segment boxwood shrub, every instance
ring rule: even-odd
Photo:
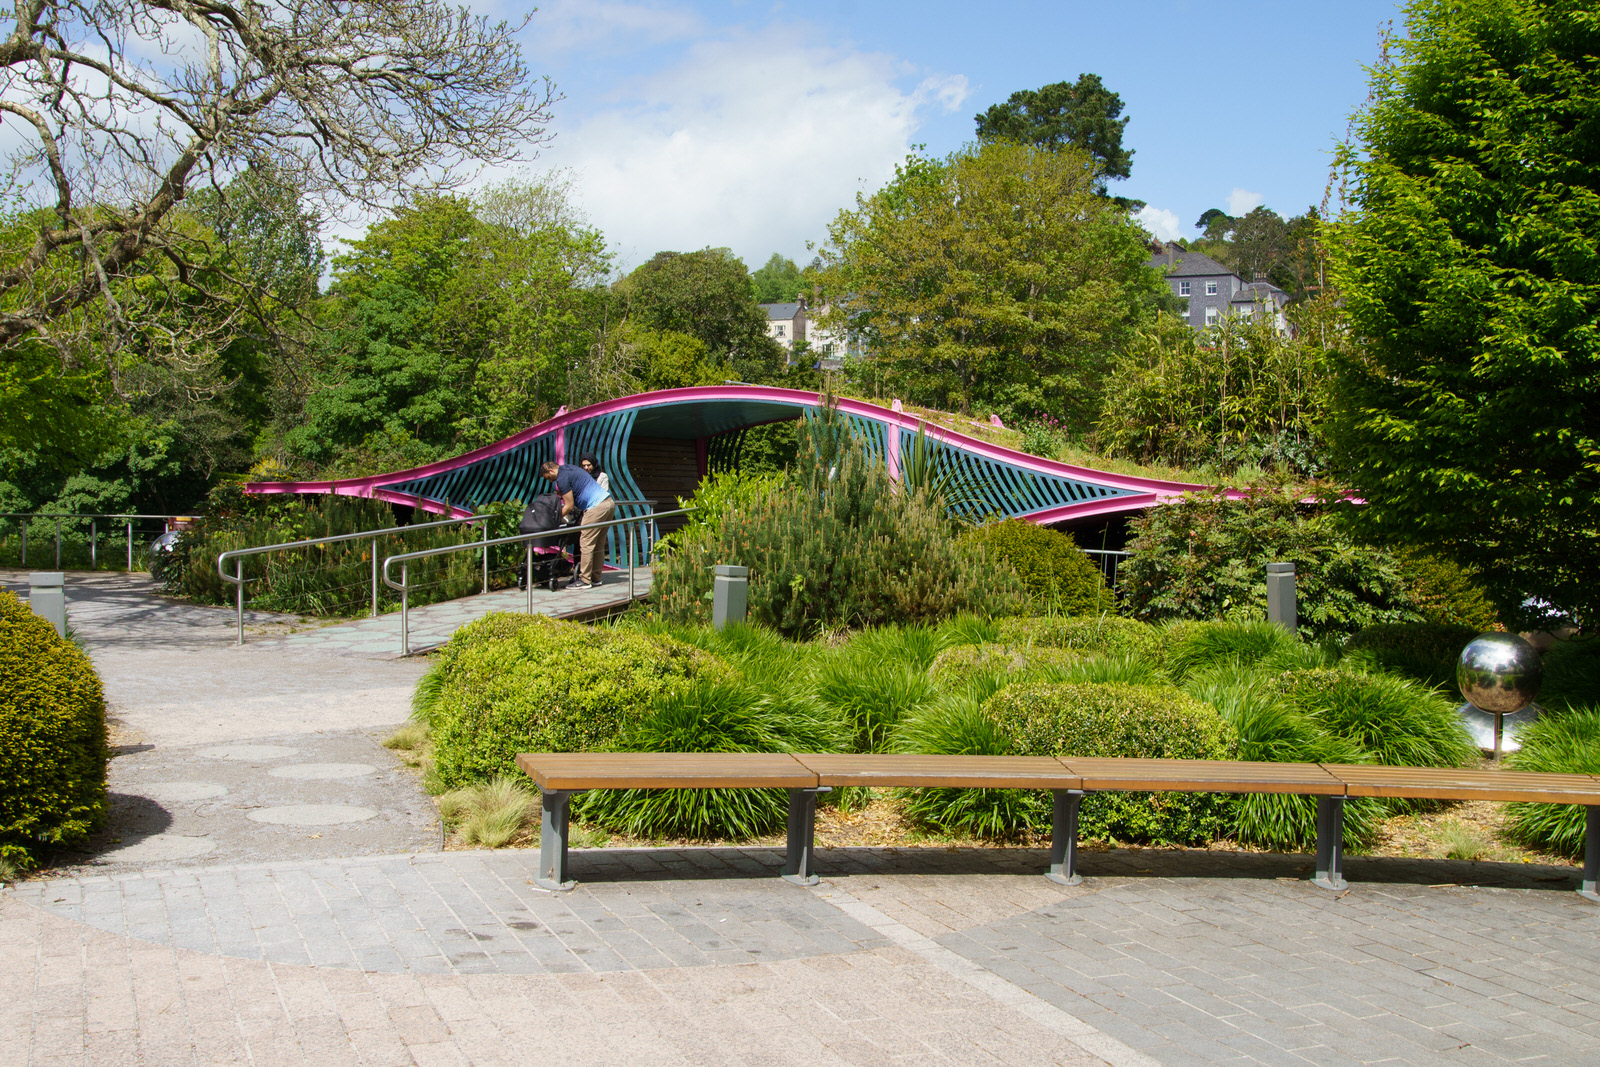
[[[1556,641],[1543,656],[1544,680],[1537,700],[1543,707],[1553,710],[1600,705],[1600,637],[1586,636]]]
[[[643,716],[653,699],[697,680],[732,680],[736,672],[719,658],[671,638],[619,629],[597,628],[537,616],[517,618],[490,616],[462,630],[444,650],[440,663],[422,684],[435,690],[422,706],[431,730],[438,783],[447,790],[512,771],[517,752],[606,750],[614,748],[625,725]]]
[[[962,534],[963,539],[984,545],[991,556],[1005,560],[1015,569],[1032,600],[1048,609],[1068,615],[1098,614],[1112,610],[1113,602],[1101,572],[1070,536],[1025,520],[1007,519],[977,527]]]
[[[1000,640],[1004,643],[1025,646],[1040,646],[1102,653],[1146,655],[1153,654],[1156,647],[1156,630],[1150,625],[1134,620],[1112,615],[1072,617],[1054,615],[1042,617],[1016,617],[999,620]]]
[[[104,701],[100,682],[88,657],[13,594],[0,590],[0,858],[24,868],[35,866],[43,847],[80,840],[103,820],[106,809],[106,766],[108,755]]]
[[[1065,757],[1086,756],[1211,759],[1229,758],[1233,750],[1234,733],[1215,709],[1172,687],[1117,684],[1018,684],[1000,691],[984,704],[984,711],[1010,740],[1012,754]],[[1085,796],[1080,813],[1080,831],[1084,836],[1159,843],[1196,843],[1210,840],[1225,821],[1226,799],[1215,794],[1093,792]]]

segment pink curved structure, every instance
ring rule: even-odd
[[[259,482],[246,485],[249,493],[323,493],[380,499],[463,518],[488,501],[526,498],[539,487],[537,465],[550,458],[562,463],[582,452],[595,452],[610,475],[614,493],[619,499],[642,498],[663,491],[642,457],[641,440],[650,440],[657,453],[680,441],[686,457],[691,446],[697,475],[703,475],[718,441],[762,423],[791,418],[818,407],[824,399],[817,393],[762,386],[726,385],[658,391],[619,398],[561,414],[513,436],[449,460],[383,475],[315,482]],[[902,455],[922,428],[943,466],[960,466],[968,482],[979,485],[984,512],[1051,524],[1140,511],[1186,493],[1209,490],[1210,486],[1116,474],[1042,459],[917,419],[906,413],[855,400],[839,399],[836,406],[898,479]]]

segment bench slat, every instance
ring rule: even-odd
[[[615,788],[816,788],[817,776],[789,754],[729,753],[519,753],[516,765],[545,791]]]
[[[1263,793],[1288,793],[1306,795],[1342,795],[1346,791],[1343,783],[1320,765],[1311,763],[1262,763],[1247,761],[1228,761],[1065,756],[1060,759],[1066,768],[1082,776],[1084,790],[1172,791],[1203,791]]]
[[[1324,765],[1327,771],[1345,783],[1350,796],[1470,800],[1553,802],[1592,805],[1600,804],[1600,779],[1582,774],[1450,768],[1418,768],[1370,765]]]
[[[828,754],[798,754],[796,759],[817,774],[819,786],[843,786],[958,787],[1030,789],[1077,789],[1081,784],[1079,776],[1066,768],[1057,760],[1049,757],[892,754],[854,755]]]

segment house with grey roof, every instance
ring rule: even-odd
[[[1201,331],[1229,315],[1250,318],[1259,315],[1269,316],[1277,332],[1287,334],[1289,327],[1284,311],[1288,301],[1287,292],[1266,281],[1246,282],[1228,268],[1202,253],[1186,251],[1174,243],[1165,243],[1163,250],[1149,261],[1150,266],[1163,272],[1175,295],[1186,301],[1186,320],[1193,329]]]
[[[768,335],[792,352],[794,344],[807,341],[808,316],[805,298],[801,297],[797,302],[762,304],[758,306],[766,313]]]

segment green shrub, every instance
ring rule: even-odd
[[[1600,708],[1577,708],[1556,717],[1541,717],[1519,734],[1520,750],[1506,757],[1507,765],[1518,771],[1570,773],[1600,775]],[[1508,831],[1513,839],[1529,846],[1547,849],[1575,858],[1584,852],[1586,827],[1586,809],[1579,805],[1546,803],[1514,802],[1507,805]]]
[[[1170,686],[1023,684],[1006,687],[986,702],[983,709],[1010,740],[1012,754],[1065,757],[1084,756],[1211,759],[1228,758],[1233,748],[1233,731],[1214,709]],[[1085,796],[1080,813],[1080,830],[1085,836],[1163,843],[1194,843],[1210,840],[1223,820],[1227,802],[1216,794],[1094,792]]]
[[[1261,620],[1249,621],[1189,621],[1170,624],[1158,632],[1158,658],[1174,678],[1183,679],[1198,671],[1224,663],[1276,665],[1300,656],[1299,641],[1280,626]]]
[[[1066,668],[1082,658],[1082,653],[1066,649],[995,644],[954,646],[937,655],[928,672],[936,685],[946,688],[958,687],[964,679],[981,674],[995,674],[1007,678],[1020,678],[1036,671]]]
[[[1365,628],[1349,639],[1344,650],[1354,665],[1364,665],[1402,675],[1429,687],[1443,687],[1446,692],[1458,694],[1455,678],[1460,655],[1465,646],[1482,631],[1470,626],[1425,622],[1381,624]]]
[[[103,820],[106,810],[106,765],[108,758],[104,701],[100,682],[87,656],[10,592],[0,591],[0,859],[23,868],[35,866],[40,848],[79,841]]]
[[[735,671],[717,657],[673,639],[616,629],[596,628],[536,616],[524,625],[498,619],[466,634],[460,648],[447,647],[441,660],[439,690],[428,712],[439,784],[450,789],[512,771],[517,752],[606,750],[614,747],[625,725],[642,716],[652,699],[698,680],[732,680]],[[501,636],[483,636],[499,628],[512,631]]]
[[[1150,509],[1132,521],[1131,556],[1119,565],[1118,580],[1126,610],[1135,618],[1154,623],[1180,619],[1240,621],[1265,618],[1267,600],[1265,570],[1267,562],[1290,562],[1296,565],[1299,628],[1311,641],[1350,633],[1379,622],[1419,621],[1421,617],[1403,578],[1401,566],[1390,553],[1355,542],[1333,515],[1302,513],[1299,491],[1253,490],[1240,499],[1229,499],[1220,492],[1188,495],[1176,502]]]
[[[1094,654],[1063,663],[1043,663],[1036,665],[1030,673],[1039,681],[1054,683],[1087,684],[1111,684],[1115,683],[1143,686],[1169,686],[1172,680],[1161,667],[1148,658],[1127,653],[1115,654]]]
[[[1408,679],[1386,674],[1365,674],[1339,669],[1280,673],[1275,686],[1292,704],[1337,737],[1344,738],[1369,754],[1371,762],[1394,766],[1441,767],[1467,766],[1476,762],[1479,752],[1457,715],[1453,701]]]
[[[1276,688],[1270,675],[1236,663],[1216,665],[1192,675],[1184,685],[1185,692],[1217,709],[1237,734],[1237,758],[1248,761],[1350,764],[1366,762],[1370,755],[1353,741],[1335,735],[1310,716],[1295,708]],[[1238,794],[1231,800],[1232,836],[1237,840],[1283,850],[1313,848],[1317,837],[1316,802],[1312,797],[1282,794]],[[1352,798],[1345,803],[1344,844],[1354,848],[1371,839],[1384,813],[1383,805],[1368,798]]]
[[[1556,711],[1567,708],[1600,705],[1600,638],[1587,636],[1557,641],[1543,656],[1544,677],[1538,700],[1542,707]]]
[[[899,790],[904,815],[914,823],[951,832],[1003,838],[1048,827],[1054,810],[1048,794],[1042,791],[930,787]],[[971,688],[907,715],[897,726],[890,745],[894,751],[907,753],[962,755],[1011,755],[1011,741],[999,724],[982,710],[982,701],[998,690],[999,675],[988,675]]]
[[[774,701],[749,686],[737,683],[702,681],[659,697],[643,716],[626,724],[615,747],[624,752],[734,752],[837,751],[846,731],[837,717],[819,703]],[[594,790],[576,797],[573,811],[580,818],[631,836],[745,839],[775,830],[787,821],[788,793],[780,789],[654,790]]]
[[[971,529],[961,535],[963,539],[984,545],[991,556],[1005,560],[1014,568],[1034,602],[1065,615],[1099,614],[1112,610],[1113,604],[1100,570],[1070,536],[1024,520],[1007,519]]]
[[[975,645],[999,642],[999,624],[994,618],[963,614],[944,621],[937,628],[943,647],[952,647],[960,645]]]
[[[895,723],[906,713],[933,704],[939,693],[927,670],[913,662],[877,654],[878,650],[870,646],[857,649],[852,643],[824,659],[816,668],[814,691],[816,699],[842,717],[851,731],[851,750],[859,752],[883,752]]]
[[[1403,577],[1423,619],[1427,622],[1442,627],[1459,626],[1481,633],[1499,628],[1499,615],[1473,569],[1444,558],[1406,549],[1398,549],[1395,554],[1401,565]]]
[[[725,513],[717,525],[686,532],[654,565],[654,594],[664,618],[678,622],[705,621],[710,610],[711,567],[721,563],[749,567],[749,619],[789,637],[808,637],[825,627],[868,627],[891,623],[935,622],[962,613],[993,615],[1016,611],[1025,597],[1011,568],[990,559],[981,547],[954,538],[952,523],[937,499],[923,493],[899,490],[831,406],[803,423],[804,445],[786,490]]]
[[[1006,618],[999,620],[1000,640],[1006,644],[1072,649],[1087,652],[1142,655],[1153,654],[1156,646],[1156,632],[1152,627],[1137,621],[1112,615],[1080,617],[1055,616]]]

